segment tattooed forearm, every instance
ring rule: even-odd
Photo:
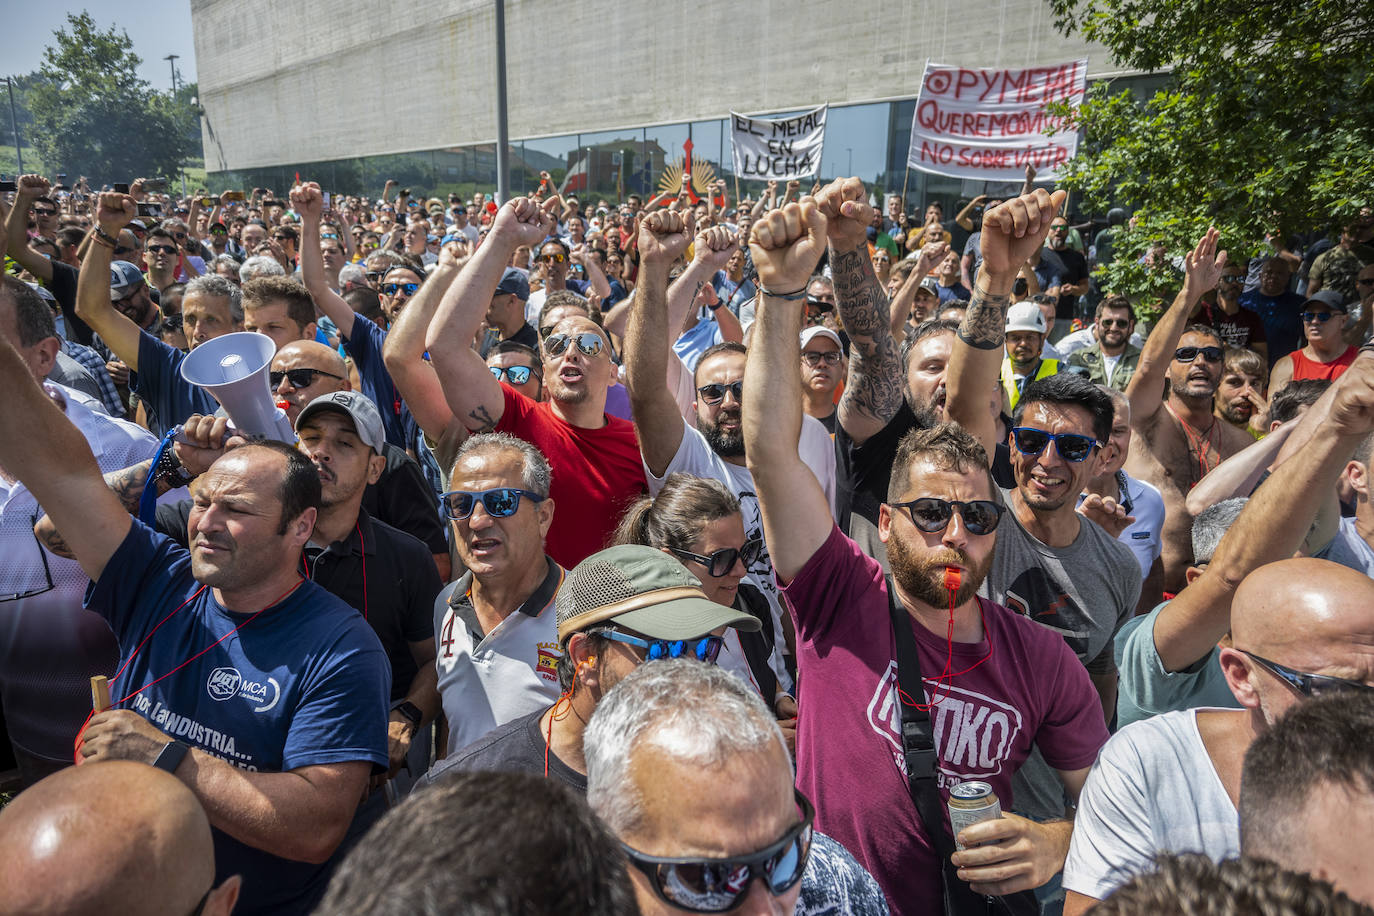
[[[495,429],[496,421],[492,417],[486,405],[478,405],[469,413],[469,417],[476,422],[475,426],[468,424],[469,431],[473,433],[480,433],[489,432]]]
[[[44,546],[54,555],[68,559],[75,559],[75,556],[57,530],[48,515],[43,515],[34,528],[35,535]]]
[[[853,338],[870,338],[875,340],[890,336],[889,302],[886,293],[877,279],[865,244],[849,251],[839,252],[832,247],[830,251],[832,275],[839,312],[846,331]]]
[[[985,293],[982,289],[974,288],[968,309],[958,332],[959,339],[973,348],[984,350],[992,350],[1002,347],[1004,343],[1006,316],[1010,301],[1010,296]]]
[[[838,409],[841,421],[849,423],[846,428],[854,433],[854,421],[860,417],[876,422],[879,428],[890,422],[900,408],[904,394],[896,343],[890,335],[879,342],[853,340],[851,346],[851,361],[847,384]]]
[[[105,483],[120,500],[126,511],[136,514],[153,462],[149,460],[105,475]]]

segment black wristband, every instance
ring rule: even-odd
[[[720,309],[723,305],[723,303],[718,301],[716,304],[707,306],[710,311],[714,313]]]
[[[180,741],[172,740],[164,746],[153,763],[153,766],[173,774],[190,750],[190,746]]]
[[[151,479],[156,480],[165,477],[174,488],[188,486],[195,478],[182,464],[176,455],[174,449],[169,447],[164,452],[158,463],[152,470]]]
[[[110,235],[97,225],[93,227],[93,231],[95,238],[106,244],[112,248],[118,247],[118,241],[116,237]]]
[[[769,297],[789,301],[799,301],[806,297],[806,287],[787,293],[778,293],[759,286],[759,290],[761,294]]]
[[[423,712],[412,702],[403,700],[392,707],[392,711],[398,713],[411,723],[414,728],[418,729],[423,718]]]

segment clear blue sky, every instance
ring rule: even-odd
[[[139,75],[158,90],[170,90],[171,75],[169,63],[164,58],[169,54],[181,55],[175,62],[183,82],[196,82],[196,69],[189,0],[135,0],[118,3],[102,0],[81,3],[70,0],[48,0],[42,3],[31,0],[0,0],[0,22],[4,23],[4,52],[0,59],[0,75],[28,74],[39,67],[45,48],[52,42],[53,32],[66,25],[68,13],[87,10],[100,28],[115,27],[128,33],[142,62]]]

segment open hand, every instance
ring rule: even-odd
[[[1215,227],[1210,227],[1194,248],[1184,259],[1186,276],[1184,284],[1190,298],[1201,297],[1203,293],[1215,288],[1228,262],[1227,252],[1216,250],[1219,232]]]

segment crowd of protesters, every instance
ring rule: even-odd
[[[953,218],[843,178],[732,201],[725,186],[618,203],[560,194],[549,179],[516,200],[418,198],[389,181],[377,199],[332,192],[313,182],[177,198],[154,180],[96,189],[24,175],[0,199],[0,538],[0,762],[22,789],[0,813],[0,913],[1225,913],[1374,913],[1374,352],[1374,216],[1367,210],[1305,236],[1223,240],[1211,229],[1184,251],[1154,245],[1143,258],[1174,270],[1178,293],[1144,328],[1131,298],[1098,286],[1126,214],[1073,223],[1060,190],[970,200]],[[187,379],[197,347],[239,332],[212,348],[225,365],[273,352],[251,392],[294,432],[270,439],[238,429],[235,407]],[[91,704],[94,676],[107,677],[110,703]]]

